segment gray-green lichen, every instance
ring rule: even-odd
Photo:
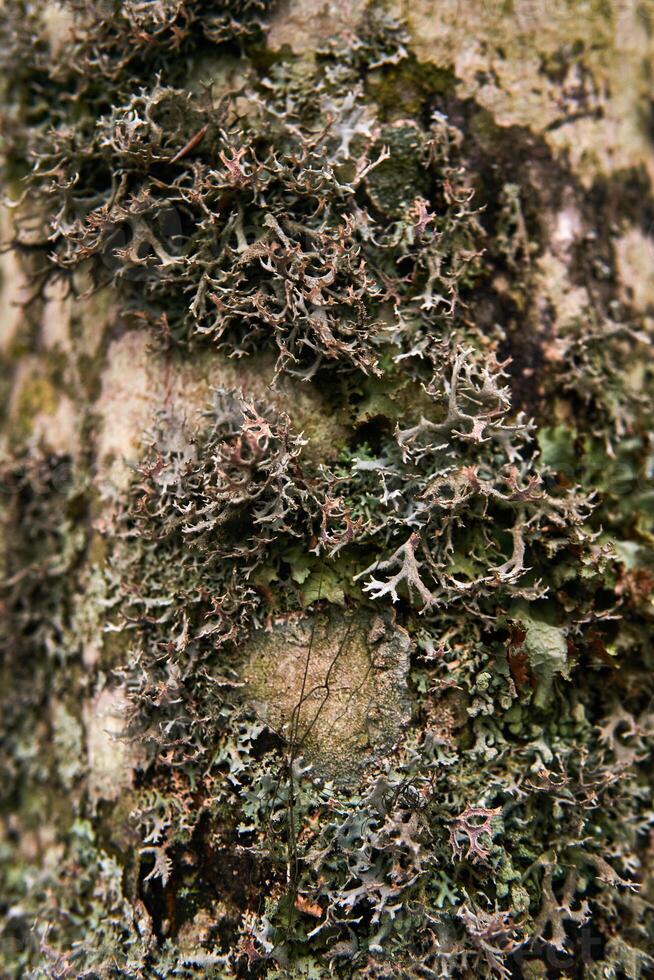
[[[489,4],[413,4],[404,21],[380,4],[273,5],[262,0],[47,4],[6,2],[2,54],[7,79],[2,124],[5,186],[26,191],[11,224],[12,256],[2,267],[26,306],[6,321],[1,546],[3,760],[0,832],[3,973],[11,976],[289,978],[532,976],[638,977],[653,968],[651,818],[653,538],[652,292],[642,262],[654,215],[644,131],[632,111],[620,129],[630,141],[599,146],[632,96],[618,73],[627,17],[620,4],[545,5],[516,3],[499,18]],[[641,85],[648,69],[648,11],[639,11],[626,76]],[[322,26],[315,37],[299,37],[298,23]]]

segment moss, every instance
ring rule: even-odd
[[[46,377],[33,377],[25,382],[21,387],[17,402],[16,413],[15,434],[18,441],[25,439],[31,434],[33,422],[36,416],[42,413],[46,415],[52,414],[56,408],[58,400],[56,388]]]
[[[385,66],[369,73],[366,79],[367,92],[379,107],[382,118],[389,121],[406,118],[421,119],[427,117],[435,101],[454,95],[457,80],[453,71],[431,63],[418,61],[415,56],[409,55],[397,64]]]
[[[13,349],[8,356],[11,365],[19,364],[23,357],[27,360],[24,370],[16,372],[11,399],[9,417],[11,421],[9,436],[18,451],[34,432],[35,423],[38,417],[44,419],[55,414],[66,388],[66,382],[69,371],[64,353],[57,350],[48,352],[45,356],[35,358],[31,350],[18,354]]]
[[[333,462],[346,445],[350,436],[349,413],[339,404],[335,404],[332,393],[322,393],[315,389],[307,389],[301,386],[283,387],[275,396],[275,403],[287,406],[295,430],[300,433],[306,441],[303,456],[314,465]]]
[[[419,128],[413,123],[408,121],[398,121],[394,125],[382,128],[380,134],[380,145],[388,148],[390,152],[390,159],[381,164],[371,176],[368,186],[368,192],[375,207],[388,218],[401,218],[410,208],[417,197],[425,198],[428,192],[428,179],[420,163],[420,154],[421,144]]]

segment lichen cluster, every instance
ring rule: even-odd
[[[343,435],[341,444],[297,431],[279,408],[219,387],[197,424],[171,406],[147,434],[129,491],[109,504],[92,484],[90,460],[54,458],[22,435],[3,464],[5,765],[0,846],[5,920],[2,969],[11,976],[417,977],[554,976],[574,969],[589,977],[631,977],[652,970],[650,796],[653,543],[652,368],[641,359],[649,324],[621,296],[605,228],[593,227],[584,192],[560,164],[548,159],[553,184],[575,194],[588,226],[571,264],[593,301],[557,325],[556,335],[520,334],[532,330],[546,225],[515,152],[524,134],[500,131],[474,104],[456,99],[450,79],[414,61],[403,26],[372,5],[353,38],[320,41],[311,60],[265,49],[266,3],[69,3],[74,34],[58,52],[49,46],[43,4],[11,2],[6,12],[2,53],[15,84],[3,118],[5,181],[25,187],[12,246],[32,263],[35,303],[52,278],[113,288],[119,326],[149,330],[153,343],[182,357],[216,347],[233,359],[272,350],[280,383],[288,373],[318,389]],[[120,757],[136,760],[118,792],[101,798],[88,771],[82,702],[114,690],[127,702]],[[528,342],[537,346],[536,378],[525,386]],[[84,640],[102,623],[98,656],[85,655]]]

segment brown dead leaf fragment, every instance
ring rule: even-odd
[[[323,913],[323,909],[317,903],[313,903],[308,899],[302,895],[298,895],[295,900],[294,905],[297,910],[303,913],[318,919],[322,917]]]

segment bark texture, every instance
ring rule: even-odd
[[[654,6],[647,0],[415,0],[411,3],[352,0],[84,0],[5,0],[1,7],[3,236],[0,277],[0,599],[1,603],[0,972],[8,977],[212,977],[221,978],[644,977],[654,973],[651,780],[654,558],[653,157]]]

